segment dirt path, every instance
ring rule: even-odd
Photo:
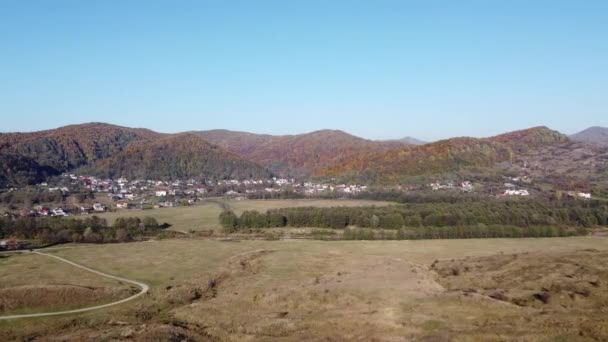
[[[149,291],[149,285],[137,281],[119,277],[96,270],[87,267],[58,256],[37,251],[24,251],[21,253],[32,253],[48,257],[54,258],[60,261],[92,273],[108,278],[135,285],[141,288],[141,291],[134,295],[124,299],[115,302],[89,307],[79,309],[60,311],[41,313],[28,314],[14,315],[0,316],[0,320],[5,320],[23,318],[29,318],[62,315],[86,312],[114,306],[133,300],[143,295]]]

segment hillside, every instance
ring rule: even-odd
[[[404,177],[455,171],[470,168],[489,167],[550,145],[568,142],[568,137],[544,127],[537,127],[486,138],[454,138],[422,145],[407,145],[397,141],[374,141],[360,138],[338,130],[322,130],[304,134],[275,136],[222,130],[203,131],[175,134],[161,134],[146,129],[130,128],[98,123],[90,123],[37,132],[0,134],[0,161],[4,166],[0,176],[0,186],[22,185],[36,183],[49,176],[76,169],[80,171],[107,177],[150,178],[178,178],[191,177],[214,178],[260,178],[273,174],[295,178],[318,177],[341,177],[364,182],[395,182]]]
[[[24,133],[0,133],[0,151],[9,151],[32,156],[39,160],[57,164],[48,166],[73,167],[91,161],[107,157],[123,148],[132,141],[149,140],[156,139],[164,135],[147,129],[124,127],[102,123],[89,123],[85,124],[72,125],[50,130]]]
[[[555,131],[543,126],[526,129],[511,132],[484,139],[487,140],[504,144],[510,147],[515,152],[521,153],[527,151],[528,149],[547,145],[551,144],[568,142],[569,140],[567,136],[559,132]]]
[[[608,146],[608,128],[602,127],[594,126],[577,133],[570,136],[570,139],[574,141],[590,143],[599,145]]]
[[[0,134],[0,154],[3,159],[19,157],[22,162],[11,165],[12,172],[21,174],[18,184],[30,183],[38,177],[32,177],[36,172],[33,168],[45,168],[44,173],[57,174],[70,170],[94,161],[108,157],[123,150],[130,142],[156,139],[164,135],[145,129],[130,128],[100,123],[83,124],[67,126],[55,129],[28,133],[6,133]],[[10,183],[14,181],[14,177],[8,182],[8,175],[0,175],[0,184],[5,183]],[[14,157],[6,157],[10,154]]]
[[[48,177],[58,174],[56,170],[47,166],[42,166],[32,159],[17,154],[9,153],[0,153],[0,187],[19,185],[24,184],[43,182]]]
[[[346,163],[339,168],[335,170],[334,174],[357,176],[367,181],[374,181],[385,182],[398,181],[400,177],[456,171],[468,168],[489,167],[499,162],[510,161],[516,156],[546,145],[558,144],[567,142],[568,138],[560,133],[544,127],[538,127],[524,130],[511,132],[493,137],[487,138],[453,138],[424,145],[407,147],[391,150],[384,153],[373,155]]]
[[[357,159],[377,153],[402,148],[403,144],[396,142],[383,142],[373,141],[357,137],[338,130],[322,130],[304,134],[276,136],[219,130],[192,132],[207,140],[224,148],[231,152],[268,168],[272,171],[283,176],[322,176],[353,159]]]
[[[171,135],[152,141],[141,141],[130,144],[125,150],[110,157],[96,162],[84,168],[84,172],[104,177],[117,178],[122,176],[131,179],[137,178],[150,179],[182,179],[191,177],[209,179],[240,178],[265,178],[270,175],[265,169],[254,163],[246,161],[235,155],[224,150],[216,145],[211,144],[200,137],[189,133]]]

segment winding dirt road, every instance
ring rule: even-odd
[[[41,313],[28,314],[14,315],[0,316],[0,320],[6,320],[24,318],[30,318],[51,316],[81,313],[101,309],[121,304],[135,299],[143,295],[149,291],[149,285],[145,284],[145,283],[120,277],[105,273],[76,263],[64,258],[58,256],[37,251],[30,251],[21,253],[32,253],[56,259],[60,261],[95,274],[108,278],[135,285],[141,288],[141,291],[136,294],[124,299],[115,302],[89,307],[79,309],[60,311]]]

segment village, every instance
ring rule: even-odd
[[[329,197],[342,198],[364,196],[366,192],[390,191],[403,193],[432,191],[430,192],[455,191],[466,193],[485,193],[498,197],[527,197],[532,195],[529,186],[533,183],[529,176],[511,177],[503,176],[504,183],[495,183],[491,188],[485,184],[468,180],[457,182],[450,180],[438,180],[429,184],[370,187],[366,185],[325,182],[299,181],[292,178],[246,179],[208,180],[187,179],[183,180],[148,180],[138,179],[130,180],[123,177],[116,179],[104,179],[88,175],[65,174],[54,179],[35,185],[36,191],[57,193],[66,198],[73,194],[80,194],[77,203],[54,205],[39,203],[29,206],[25,205],[17,211],[19,216],[59,216],[82,215],[110,211],[134,209],[154,209],[193,205],[206,198],[228,198],[236,200],[281,198],[288,197]],[[571,198],[591,199],[591,192],[579,190],[570,190],[562,192]],[[6,192],[19,191],[20,189],[13,188],[4,190]]]
[[[298,182],[294,179],[279,178],[259,179],[198,180],[194,179],[164,181],[160,180],[129,180],[123,177],[116,179],[103,179],[87,175],[64,174],[56,180],[40,183],[35,186],[36,191],[43,192],[55,192],[66,198],[73,194],[80,194],[81,199],[77,206],[56,206],[36,204],[28,208],[22,208],[18,211],[20,216],[66,216],[129,209],[151,209],[193,205],[197,202],[207,198],[229,198],[237,200],[279,198],[287,193],[293,196],[309,197],[333,194],[340,196],[355,195],[367,191],[368,187],[364,185],[348,184],[335,184],[307,182]],[[17,188],[3,190],[7,192],[15,192],[21,190]]]

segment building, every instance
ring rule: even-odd
[[[578,192],[577,195],[578,197],[586,199],[591,199],[591,193],[587,192]]]

